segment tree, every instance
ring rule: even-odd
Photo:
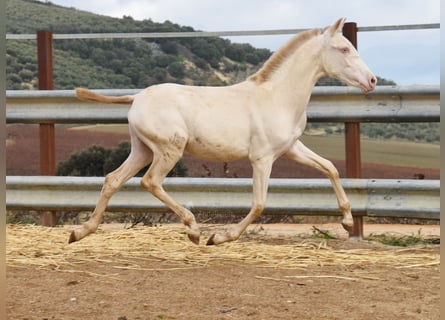
[[[217,68],[219,62],[223,56],[223,52],[220,47],[219,43],[215,40],[211,38],[208,39],[196,38],[193,43],[191,49],[194,54],[208,62],[212,67]]]
[[[174,56],[170,55],[162,54],[164,55],[159,55],[154,58],[156,65],[161,68],[165,68],[170,64],[176,61],[176,59]]]
[[[234,43],[225,50],[225,55],[230,59],[234,61],[240,62],[244,62],[245,60],[245,51],[243,47],[239,44]]]
[[[171,76],[181,79],[182,78],[185,76],[185,69],[183,64],[179,62],[173,62],[173,63],[169,65],[167,69]]]
[[[178,43],[175,41],[171,41],[167,40],[160,43],[160,47],[163,52],[167,54],[176,55],[178,54]]]

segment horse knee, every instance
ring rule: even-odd
[[[327,160],[326,161],[324,165],[324,169],[325,168],[329,177],[330,178],[334,180],[338,180],[340,177],[339,173],[337,169],[333,164],[331,161]]]
[[[333,167],[330,171],[331,179],[338,180],[340,179],[340,175],[337,169],[333,166]]]

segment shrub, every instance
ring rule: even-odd
[[[84,151],[74,154],[66,161],[59,163],[57,170],[57,175],[64,176],[104,176],[119,167],[123,163],[130,153],[131,147],[130,142],[126,141],[119,144],[117,148],[113,149],[108,149],[98,146],[93,146]],[[180,160],[167,176],[187,176],[187,168]],[[147,171],[148,166],[139,171],[135,176],[142,176]]]
[[[57,170],[57,175],[66,176],[104,176],[104,166],[105,160],[109,155],[111,151],[99,146],[93,146],[85,151],[80,152],[73,155],[66,161],[59,164]]]
[[[179,62],[173,62],[173,63],[169,65],[167,69],[171,76],[178,78],[183,78],[185,75],[185,69],[183,64]]]

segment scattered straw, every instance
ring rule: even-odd
[[[353,249],[335,250],[326,245],[326,241],[318,239],[287,244],[274,244],[263,241],[259,242],[254,240],[232,242],[218,246],[205,246],[202,239],[202,245],[197,246],[188,241],[183,228],[173,227],[140,227],[132,229],[108,230],[100,230],[80,241],[72,244],[67,243],[71,230],[61,227],[53,228],[25,225],[7,225],[6,264],[11,267],[25,267],[50,268],[66,272],[78,268],[83,264],[93,262],[110,265],[118,272],[123,269],[140,270],[179,270],[191,268],[199,268],[218,263],[230,263],[251,264],[264,267],[291,269],[305,269],[312,266],[349,266],[353,265],[368,266],[389,265],[395,268],[425,268],[440,265],[440,257],[438,251],[423,247],[396,249]],[[145,269],[146,261],[158,262],[159,267],[155,269]]]
[[[319,275],[317,276],[286,276],[286,278],[303,279],[308,279],[312,278],[317,279],[324,279],[329,278],[333,279],[342,280],[357,281],[358,279],[359,278],[354,278],[341,276],[327,275]]]
[[[266,277],[262,276],[255,276],[255,278],[260,279],[276,281],[291,282],[293,282],[289,279],[325,279],[330,278],[328,279],[342,280],[353,281],[357,281],[360,279],[358,278],[354,278],[341,276],[325,275],[319,275],[317,276],[286,276],[283,278]],[[373,278],[374,281],[377,278]]]

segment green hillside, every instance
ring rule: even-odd
[[[220,38],[182,38],[180,39],[146,39],[54,40],[54,75],[55,89],[71,89],[77,86],[86,86],[92,88],[142,88],[157,83],[172,82],[196,85],[225,85],[241,81],[258,69],[271,54],[271,50],[254,48],[249,44],[232,43],[228,40]],[[149,20],[137,21],[130,17],[115,18],[55,5],[50,2],[42,2],[31,0],[6,0],[6,25],[7,33],[16,34],[35,34],[37,30],[49,30],[57,34],[71,33],[194,32],[193,27],[183,26],[167,21],[160,23]],[[28,40],[8,40],[6,45],[7,75],[7,89],[37,89],[36,41]],[[326,78],[320,80],[319,85],[341,85],[337,80]],[[379,77],[379,84],[396,84]]]
[[[146,39],[54,40],[54,79],[55,89],[71,89],[77,86],[87,86],[91,88],[142,88],[156,83],[171,82],[199,85],[224,85],[239,81],[256,70],[272,53],[267,49],[257,49],[248,44],[237,44],[221,38],[185,38],[181,39]],[[128,16],[121,19],[104,16],[78,10],[30,0],[6,0],[7,32],[15,34],[32,33],[44,29],[57,33],[107,33],[130,32],[188,32],[195,31],[190,27],[180,26],[171,22],[157,23],[150,20],[137,21]],[[28,40],[8,40],[6,49],[7,69],[7,89],[37,89],[36,41]]]

